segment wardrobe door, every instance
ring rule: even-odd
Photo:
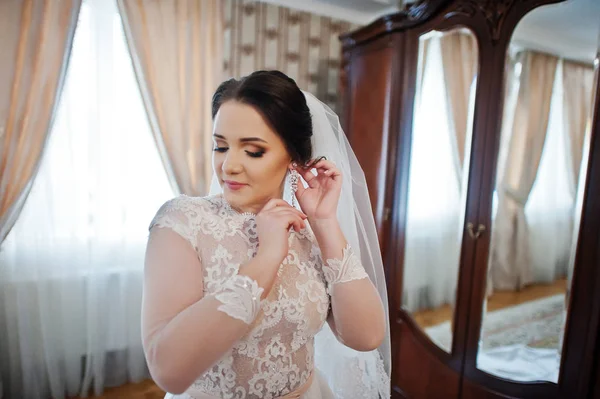
[[[381,20],[349,37],[351,51],[346,52],[346,96],[349,100],[345,109],[347,132],[367,176],[375,209],[383,245],[389,247],[384,251],[392,330],[393,398],[459,398],[468,314],[464,311],[468,306],[470,277],[475,241],[468,236],[465,220],[475,218],[477,211],[480,160],[472,162],[472,148],[482,148],[485,136],[473,136],[474,94],[478,81],[480,58],[477,35],[462,24],[454,24],[451,2],[438,0],[409,6],[407,12]],[[422,26],[409,32],[402,28],[423,22]],[[385,162],[383,155],[394,154]],[[391,218],[387,236],[388,214]]]
[[[461,308],[457,294],[463,271],[471,266],[473,248],[471,239],[465,240],[465,216],[470,212],[466,207],[468,194],[472,192],[473,174],[470,162],[471,158],[474,96],[478,73],[479,55],[477,39],[470,30],[460,27],[443,31],[431,30],[415,36],[418,47],[413,85],[415,94],[408,157],[408,169],[398,173],[407,173],[407,198],[401,205],[404,215],[404,246],[397,258],[401,264],[402,276],[396,282],[401,285],[395,338],[397,344],[395,382],[406,397],[458,397],[464,335],[465,318],[461,318],[456,310]],[[478,201],[471,195],[471,203]]]
[[[561,31],[549,17],[581,13],[586,1],[544,6],[531,11],[519,22],[507,46],[504,83],[499,92],[488,93],[490,97],[503,99],[502,113],[488,119],[487,136],[479,218],[469,222],[477,239],[473,285],[462,398],[536,397],[551,398],[585,397],[593,362],[585,358],[593,351],[597,325],[591,317],[598,295],[592,292],[598,272],[594,259],[584,255],[589,248],[581,240],[589,237],[583,226],[598,227],[598,221],[587,221],[585,204],[592,200],[597,208],[598,199],[589,197],[588,173],[591,162],[597,155],[589,152],[596,139],[591,135],[597,72],[597,43],[578,52],[559,46]],[[581,24],[592,21],[597,38],[600,6],[587,8],[585,13],[597,13],[593,20],[580,19]],[[548,36],[541,46],[540,31]]]
[[[597,362],[596,368],[595,379],[591,381],[593,382],[591,384],[593,393],[592,396],[595,399],[600,399],[600,363]],[[597,346],[600,345],[600,334],[597,339]],[[600,358],[600,353],[596,356],[596,360]]]
[[[387,36],[351,50],[345,53],[342,74],[342,84],[344,103],[344,126],[345,132],[364,171],[368,187],[381,247],[384,254],[383,244],[386,238],[385,223],[389,217],[389,209],[385,204],[386,194],[390,187],[388,161],[389,163],[390,120],[397,110],[393,106],[393,97],[389,94],[395,91],[396,85],[393,72],[397,67],[397,54],[393,36]]]

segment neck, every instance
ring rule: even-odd
[[[265,201],[260,203],[254,204],[249,204],[241,206],[236,205],[231,203],[225,198],[223,194],[221,194],[231,209],[238,213],[243,214],[248,214],[255,215],[262,209],[269,199],[274,198],[283,199],[283,190],[278,196],[271,196]]]

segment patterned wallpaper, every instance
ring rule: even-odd
[[[299,87],[314,94],[334,110],[338,110],[338,80],[340,64],[341,50],[338,36],[342,33],[359,27],[351,23],[253,0],[224,0],[224,74],[226,78],[244,76],[258,69],[278,69],[295,79]]]

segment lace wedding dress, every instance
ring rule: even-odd
[[[262,289],[249,277],[238,275],[239,266],[255,256],[258,248],[258,239],[254,215],[238,213],[229,206],[220,194],[206,197],[194,197],[180,196],[166,203],[158,212],[149,228],[169,229],[187,241],[197,253],[203,276],[203,296],[212,296],[220,302],[218,310],[249,325],[249,330],[214,366],[198,378],[184,395],[167,394],[166,398],[230,398],[234,399],[253,398],[281,398],[332,399],[337,396],[332,393],[323,377],[314,366],[314,337],[323,328],[328,328],[326,323],[330,308],[330,293],[336,284],[369,277],[349,245],[344,251],[343,259],[329,259],[323,262],[320,250],[310,226],[298,232],[292,230],[289,236],[289,252],[279,269],[277,279],[268,296],[261,301]],[[169,251],[169,242],[161,241],[165,251]],[[205,345],[205,342],[187,342],[186,345]]]

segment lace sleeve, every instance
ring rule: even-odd
[[[343,283],[368,278],[368,276],[358,257],[357,257],[349,244],[347,244],[343,251],[342,259],[328,259],[323,266],[323,272],[328,285],[328,293],[332,296],[334,286]]]
[[[227,314],[231,317],[242,321],[247,324],[251,324],[256,317],[260,309],[261,296],[264,290],[263,288],[259,287],[256,281],[247,276],[239,275],[235,275],[224,283],[220,290],[215,294],[215,298],[222,303],[217,309]]]
[[[187,197],[182,195],[182,196],[172,199],[163,204],[151,222],[149,228],[151,231],[154,227],[167,228],[173,231],[182,237],[191,244],[194,249],[197,250],[197,242],[195,230],[188,215],[191,205],[189,202]]]

